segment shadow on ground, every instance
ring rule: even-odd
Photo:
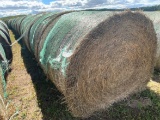
[[[67,110],[67,108],[65,104],[62,104],[63,95],[59,92],[51,81],[47,79],[43,72],[43,71],[40,67],[34,58],[34,57],[30,51],[25,47],[22,41],[19,41],[19,43],[21,46],[21,55],[23,59],[26,69],[28,73],[31,76],[34,87],[36,91],[37,96],[38,104],[41,109],[43,116],[43,120],[75,120],[75,118],[73,118]],[[15,34],[14,30],[13,32],[15,36],[15,40],[16,39],[20,36],[16,34]]]
[[[20,44],[22,46],[21,53],[26,68],[28,73],[29,73],[32,78],[33,83],[37,94],[38,103],[43,115],[43,120],[79,120],[81,119],[73,118],[67,110],[67,108],[65,104],[60,104],[64,101],[62,101],[63,95],[59,92],[51,81],[47,79],[43,72],[43,71],[38,65],[34,58],[34,57],[22,43],[21,41]],[[121,119],[128,120],[156,120],[160,119],[160,96],[159,96],[154,92],[148,89],[140,93],[135,94],[123,101],[115,104],[107,110],[99,112],[96,112],[92,117],[88,118],[84,120],[123,120]],[[151,105],[144,107],[140,105],[134,108],[128,106],[128,102],[132,100],[138,100],[142,98],[146,98],[151,100]],[[16,34],[15,38],[19,37]]]
[[[154,76],[152,76],[152,80],[156,82],[160,83],[160,70],[156,69],[154,71]]]

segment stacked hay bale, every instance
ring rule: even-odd
[[[156,56],[155,69],[160,70],[160,12],[159,11],[155,11],[153,12],[145,12],[145,14],[153,21],[155,32],[156,30],[157,38],[157,52]]]
[[[11,63],[12,59],[12,53],[10,44],[11,44],[10,38],[9,35],[9,31],[7,26],[4,22],[0,21],[0,120],[8,120],[7,112],[6,103],[7,94],[6,89],[6,80],[5,82],[6,75],[9,69],[9,64]]]
[[[43,69],[45,73],[57,87],[65,96],[65,100],[71,113],[76,117],[88,117],[96,111],[107,108],[114,103],[125,98],[131,94],[143,90],[150,79],[153,69],[153,65],[155,61],[156,48],[157,44],[156,40],[156,36],[152,22],[144,15],[138,12],[129,12],[115,13],[103,11],[75,11],[73,12],[69,12],[44,14],[37,18],[37,16],[27,16],[22,20],[21,25],[15,28],[11,24],[15,20],[10,20],[11,27],[22,35],[24,32],[23,28],[27,28],[30,26],[23,38],[23,40],[28,48],[35,56],[40,65]],[[31,22],[31,18],[34,19],[34,23]],[[16,29],[20,28],[20,30]]]

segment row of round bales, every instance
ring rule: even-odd
[[[0,20],[0,120],[7,120],[7,110],[5,104],[7,96],[6,87],[6,80],[5,82],[6,75],[9,69],[9,65],[12,61],[12,53],[11,48],[10,44],[11,46],[11,41],[9,35],[9,30],[7,26],[4,22]]]
[[[71,113],[76,117],[87,117],[97,111],[108,108],[110,106],[115,102],[119,101],[129,96],[130,94],[138,92],[145,89],[147,82],[149,81],[154,68],[155,56],[156,55],[157,41],[156,34],[151,20],[144,15],[143,13],[137,12],[126,11],[119,13],[103,11],[66,11],[68,12],[40,13],[42,14],[24,16],[8,21],[8,25],[19,34],[23,36],[23,41],[29,50],[34,54],[36,59],[39,63],[45,73],[56,86],[64,95],[65,102],[66,102]]]

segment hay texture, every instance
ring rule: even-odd
[[[153,69],[153,65],[155,61],[156,48],[157,46],[156,36],[152,22],[144,15],[138,12],[131,12],[115,13],[103,11],[74,11],[76,12],[63,13],[65,14],[56,13],[52,16],[48,16],[41,24],[34,25],[34,34],[36,37],[31,36],[28,38],[41,38],[29,40],[30,47],[37,60],[45,73],[50,79],[64,95],[65,102],[66,102],[71,113],[76,117],[88,117],[96,111],[107,108],[116,102],[125,98],[131,94],[143,90],[150,79]],[[42,28],[45,30],[39,29],[35,29],[36,28]],[[44,34],[37,34],[42,33]]]

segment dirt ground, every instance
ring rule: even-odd
[[[19,114],[13,119],[17,120],[21,120],[22,118],[28,120],[41,120],[42,118],[42,114],[41,110],[38,105],[37,94],[36,96],[36,91],[32,82],[32,79],[25,66],[25,64],[21,55],[21,48],[20,44],[16,44],[12,47],[13,53],[13,62],[11,66],[11,68],[12,70],[8,76],[7,81],[7,90],[9,93],[9,100],[11,100],[10,107],[12,106],[12,113],[18,111]],[[12,41],[14,41],[14,37],[12,32],[11,35]]]

